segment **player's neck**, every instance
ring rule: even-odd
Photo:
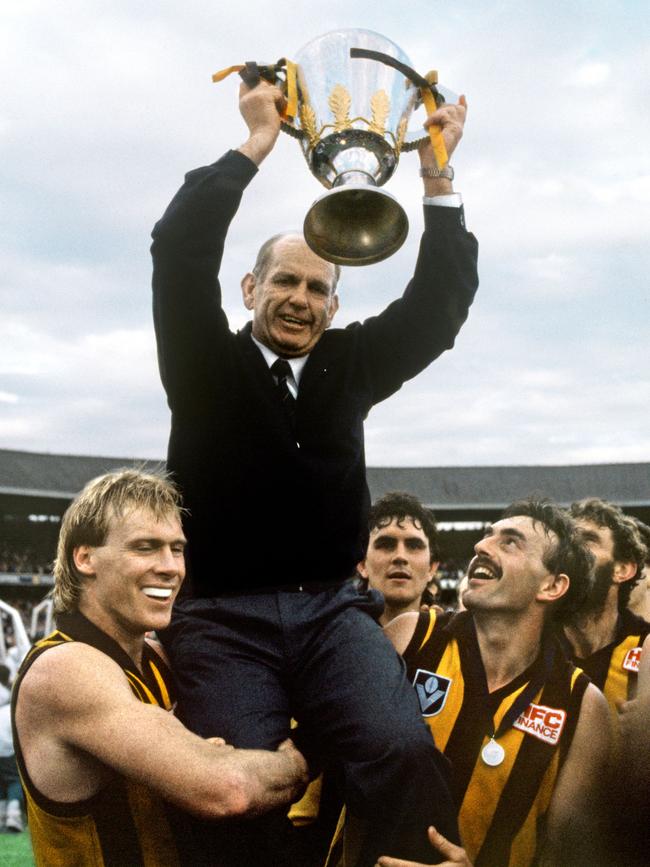
[[[583,614],[575,619],[574,622],[565,626],[565,634],[571,645],[575,656],[584,659],[611,643],[615,638],[618,619],[618,587],[613,588],[602,611]]]
[[[87,599],[81,599],[79,609],[84,616],[116,642],[134,662],[138,670],[142,671],[142,658],[144,646],[145,634],[133,634],[119,623],[107,612]]]
[[[508,684],[533,664],[540,650],[543,621],[539,617],[519,616],[516,623],[511,616],[502,617],[493,613],[473,615],[489,692],[492,692]]]
[[[419,613],[420,609],[420,603],[418,599],[416,602],[407,604],[403,606],[390,605],[387,601],[385,604],[384,610],[379,619],[379,624],[383,627],[402,614],[410,612],[414,612]]]

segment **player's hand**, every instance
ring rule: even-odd
[[[428,836],[433,848],[438,850],[447,860],[437,867],[454,867],[454,865],[464,867],[473,867],[464,849],[450,842],[432,826],[428,830]],[[377,863],[376,867],[432,867],[432,865],[427,865],[417,862],[409,861],[397,858],[382,856]]]
[[[261,79],[257,87],[251,88],[244,83],[240,84],[239,97],[239,107],[241,115],[249,130],[249,139],[238,149],[258,165],[271,151],[276,141],[280,131],[281,121],[280,113],[284,108],[286,101],[279,88]]]
[[[309,779],[308,765],[303,755],[295,746],[291,739],[286,739],[277,747],[277,752],[284,754],[287,758],[291,760],[295,774],[296,784],[301,792],[308,785]]]
[[[461,94],[458,103],[445,103],[426,119],[424,125],[427,130],[430,125],[438,125],[441,129],[447,152],[450,159],[463,134],[467,111],[467,102],[465,96]],[[422,166],[436,167],[435,159],[430,141],[426,140],[418,148]]]

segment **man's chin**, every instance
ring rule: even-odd
[[[282,357],[300,357],[308,353],[313,348],[303,342],[287,339],[275,339],[269,347],[274,352]]]
[[[385,602],[388,606],[395,607],[404,607],[415,603],[415,599],[411,596],[405,596],[400,594],[390,593],[385,593],[384,596]]]

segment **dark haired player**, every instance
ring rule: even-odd
[[[452,765],[452,785],[459,816],[462,843],[471,862],[482,865],[579,865],[598,863],[598,797],[609,755],[610,741],[607,706],[602,694],[565,659],[551,628],[553,621],[562,620],[583,601],[589,585],[591,558],[567,515],[554,504],[530,500],[513,504],[476,545],[463,602],[467,610],[456,615],[406,614],[391,622],[385,630],[405,660],[425,718],[439,746]],[[380,864],[402,863],[381,860]]]

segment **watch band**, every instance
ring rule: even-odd
[[[454,169],[449,163],[442,169],[427,167],[420,167],[419,173],[422,178],[444,178],[452,181],[454,178]]]

